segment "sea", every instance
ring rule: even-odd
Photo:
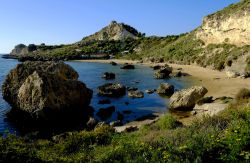
[[[86,84],[87,87],[93,90],[93,97],[91,102],[91,106],[95,109],[95,118],[100,120],[98,116],[96,116],[97,111],[101,108],[106,108],[110,106],[115,106],[116,110],[110,118],[105,121],[108,123],[117,120],[118,112],[122,113],[124,111],[130,111],[132,114],[124,114],[124,118],[123,123],[127,123],[135,120],[142,117],[149,115],[153,113],[164,113],[168,111],[168,107],[169,98],[161,96],[156,93],[150,94],[144,93],[144,98],[140,98],[136,99],[130,98],[126,95],[122,97],[118,98],[110,98],[99,96],[97,90],[98,87],[106,83],[120,83],[128,87],[134,87],[143,92],[148,89],[157,89],[160,84],[166,82],[171,84],[175,86],[175,90],[179,90],[188,87],[192,85],[192,80],[190,77],[186,77],[163,79],[154,79],[154,70],[149,67],[141,65],[136,65],[134,70],[129,70],[119,69],[123,65],[112,66],[111,64],[73,61],[65,62],[65,63],[70,65],[78,72],[79,76],[79,80]],[[16,60],[10,59],[4,59],[0,57],[0,85],[1,83],[0,92],[0,133],[14,133],[18,134],[18,128],[12,123],[7,118],[6,114],[11,108],[9,104],[3,99],[2,94],[2,84],[10,70],[20,63]],[[106,80],[101,77],[104,72],[112,72],[116,74],[116,79],[112,80]],[[103,105],[98,104],[99,100],[103,100],[104,99],[109,99],[112,103]]]

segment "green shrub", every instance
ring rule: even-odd
[[[245,88],[242,89],[238,92],[236,96],[236,100],[240,101],[241,100],[250,99],[250,90]]]

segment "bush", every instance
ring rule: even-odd
[[[156,122],[155,127],[158,129],[163,130],[174,129],[178,127],[182,126],[182,123],[176,120],[171,114],[168,114],[162,117]]]
[[[238,92],[236,96],[236,100],[239,100],[237,101],[242,100],[250,99],[250,90],[245,88],[242,89]]]

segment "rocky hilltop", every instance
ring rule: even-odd
[[[123,23],[117,23],[116,21],[112,21],[110,24],[94,34],[84,38],[83,39],[82,41],[86,42],[93,41],[101,41],[120,40],[124,40],[128,38],[135,39],[136,39],[142,34],[139,32],[134,28],[130,26]]]
[[[238,46],[249,45],[250,43],[250,1],[248,0],[244,0],[239,3],[231,5],[223,10],[213,14],[207,16],[203,19],[203,23],[201,27],[197,29],[196,36],[197,38],[203,40],[207,45],[210,44],[219,44],[224,43],[233,44]]]

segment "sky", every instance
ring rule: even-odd
[[[31,44],[31,43],[38,44],[44,43],[47,44],[64,44],[77,42],[85,36],[87,36],[96,32],[107,25],[113,20],[131,25],[148,36],[154,35],[163,36],[188,32],[201,25],[203,17],[221,9],[233,3],[239,2],[239,0],[0,0],[0,53],[9,53],[18,43]]]

